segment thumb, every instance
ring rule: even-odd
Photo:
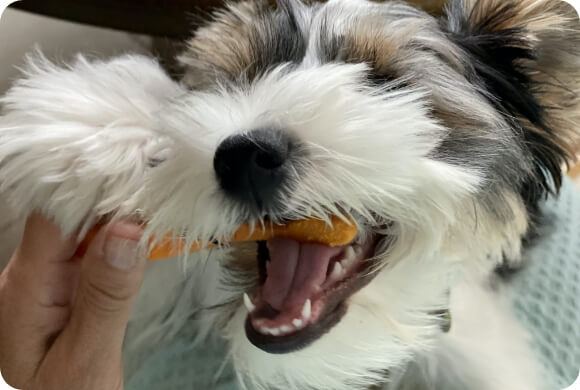
[[[80,348],[84,350],[83,355],[92,354],[91,358],[106,358],[112,354],[120,353],[125,332],[133,302],[137,295],[143,280],[146,266],[146,256],[139,243],[142,231],[139,226],[123,223],[119,223],[101,230],[96,236],[82,261],[80,279],[76,297],[69,324],[65,330],[73,348]],[[93,356],[101,351],[105,356]]]

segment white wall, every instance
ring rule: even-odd
[[[0,20],[0,94],[9,86],[11,80],[17,76],[18,72],[15,67],[22,62],[23,56],[37,45],[51,58],[60,59],[66,59],[79,52],[87,53],[102,56],[110,56],[129,51],[142,53],[148,51],[151,39],[147,37],[72,23],[15,10],[7,9]]]

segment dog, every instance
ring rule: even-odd
[[[38,53],[31,55],[21,77],[2,99],[3,111],[0,121],[0,190],[22,218],[37,209],[54,219],[66,234],[83,234],[98,221],[124,219],[147,221],[143,243],[172,231],[190,244],[231,236],[239,225],[250,222],[254,228],[308,218],[350,217],[359,231],[353,243],[339,248],[278,238],[265,242],[224,245],[185,256],[170,272],[150,272],[145,286],[146,306],[132,321],[137,345],[166,339],[193,322],[197,339],[224,339],[241,388],[274,389],[455,389],[459,390],[542,389],[542,373],[525,332],[510,310],[508,279],[501,276],[525,266],[524,243],[531,242],[540,223],[539,203],[547,196],[556,195],[562,181],[562,165],[573,160],[573,148],[580,136],[580,30],[577,16],[568,4],[554,0],[451,0],[442,17],[435,17],[404,3],[339,0],[308,4],[295,0],[280,0],[275,7],[262,0],[247,0],[225,6],[192,35],[179,59],[184,71],[177,80],[168,76],[155,59],[128,54],[105,62],[81,57],[69,65],[56,65]]]

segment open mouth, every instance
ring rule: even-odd
[[[369,272],[370,263],[369,258],[373,258],[379,238],[374,236],[361,243],[355,242],[341,247],[330,247],[325,245],[309,243],[301,243],[287,238],[276,238],[258,243],[258,261],[260,276],[260,284],[252,294],[244,296],[244,302],[249,312],[246,322],[245,328],[248,339],[257,347],[269,353],[282,354],[301,349],[318,339],[340,321],[347,309],[346,300],[372,280],[376,272]]]

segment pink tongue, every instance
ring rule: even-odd
[[[267,242],[270,255],[270,263],[267,273],[267,278],[262,290],[262,299],[275,309],[281,311],[300,309],[306,300],[321,291],[320,287],[326,279],[327,271],[330,260],[342,251],[340,247],[334,248],[324,245],[308,243],[300,243],[293,240],[282,238],[275,238]]]

